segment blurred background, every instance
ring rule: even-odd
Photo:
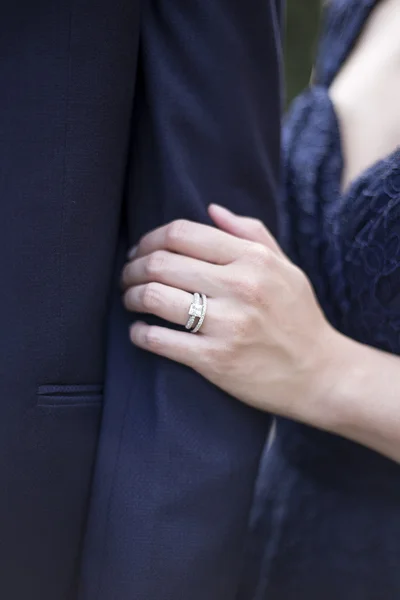
[[[322,0],[287,0],[287,7],[286,55],[286,68],[287,100],[289,102],[308,84],[315,55],[319,29],[319,22],[321,15]]]

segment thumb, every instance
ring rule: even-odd
[[[237,237],[258,243],[265,246],[278,255],[283,256],[283,252],[275,239],[261,221],[252,218],[239,216],[224,207],[215,204],[209,205],[209,215],[216,225],[221,229]]]

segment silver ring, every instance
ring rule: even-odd
[[[196,318],[201,318],[202,306],[200,302],[200,294],[195,292],[193,300],[188,312],[189,318],[185,326],[189,331],[193,328]]]
[[[200,294],[195,292],[193,301],[189,309],[189,318],[187,322],[185,327],[192,333],[198,333],[203,325],[206,316],[207,308],[207,298],[205,294],[201,294],[202,303],[200,303]],[[195,320],[198,319],[197,323],[194,327]]]

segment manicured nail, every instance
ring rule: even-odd
[[[133,246],[128,252],[127,257],[128,260],[131,260],[136,256],[137,252],[137,246]]]

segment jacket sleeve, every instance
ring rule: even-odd
[[[99,554],[99,585],[85,597],[106,600],[110,598],[146,600],[234,600],[238,588],[247,526],[258,468],[271,418],[238,403],[185,367],[142,352],[126,342],[125,351],[111,349],[115,356],[109,360],[109,381],[94,492],[104,499],[93,505],[90,526],[107,531],[90,542],[87,551]],[[151,0],[143,3],[140,56],[135,96],[127,203],[130,243],[135,243],[142,233],[179,217],[205,222],[207,204],[216,201],[240,213],[261,218],[273,231],[275,227],[275,199],[279,175],[280,85],[279,57],[280,49],[279,11],[272,0]],[[133,315],[119,315],[123,336]],[[125,406],[117,408],[123,394]]]

